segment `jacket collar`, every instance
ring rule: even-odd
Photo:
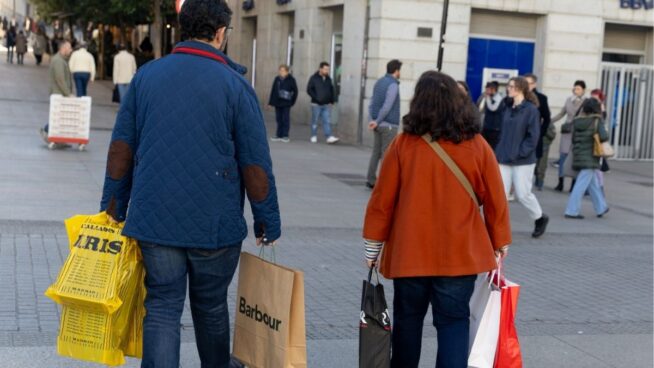
[[[238,73],[242,75],[246,74],[247,68],[241,65],[236,63],[221,51],[208,44],[202,42],[196,41],[184,41],[177,44],[174,48],[185,48],[194,49],[203,52],[209,53],[221,58],[225,61],[226,65]]]
[[[395,78],[392,74],[388,73],[384,76],[388,78],[389,78],[396,83],[400,84],[399,83],[399,80]]]

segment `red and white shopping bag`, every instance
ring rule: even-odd
[[[498,271],[498,277],[501,294],[501,308],[499,328],[499,333],[494,368],[520,368],[523,366],[519,341],[515,324],[520,286],[517,284],[506,279],[502,273]],[[500,259],[498,270],[501,270],[502,261]]]
[[[470,368],[493,368],[497,349],[500,324],[501,292],[497,284],[493,282],[496,271],[490,273],[485,273],[478,276],[470,303],[470,339],[468,366]]]

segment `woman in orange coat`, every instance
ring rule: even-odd
[[[409,114],[403,118],[403,133],[396,138],[386,153],[378,181],[368,204],[363,233],[366,245],[366,256],[369,267],[380,266],[381,273],[394,281],[394,321],[392,366],[406,368],[418,367],[424,318],[431,302],[434,315],[433,319],[438,335],[437,367],[467,367],[469,336],[469,304],[477,274],[496,269],[496,256],[504,256],[511,241],[509,212],[497,161],[492,150],[479,133],[478,115],[472,102],[460,91],[452,78],[439,72],[429,71],[422,75],[416,86]],[[437,141],[466,177],[483,209],[483,219],[476,203],[453,173],[435,152],[428,141]],[[384,247],[380,263],[376,259]]]

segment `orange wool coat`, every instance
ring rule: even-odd
[[[492,270],[496,267],[494,251],[512,242],[508,206],[497,161],[491,148],[480,135],[458,144],[442,140],[438,141],[469,180],[483,208],[483,219],[476,205],[454,175],[433,150],[428,143],[418,136],[401,133],[392,143],[385,154],[379,178],[368,203],[363,233],[365,239],[385,242],[379,269],[386,278],[430,276],[451,276],[470,275]]]

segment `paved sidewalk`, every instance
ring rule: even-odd
[[[506,265],[509,277],[522,285],[518,317],[518,326],[526,367],[652,367],[652,283],[653,277],[652,254],[652,162],[612,162],[612,172],[606,175],[606,189],[611,211],[605,219],[594,218],[590,202],[584,204],[585,221],[565,220],[562,213],[568,196],[547,189],[536,193],[551,219],[550,230],[541,240],[529,238],[532,224],[522,206],[511,204],[515,241]],[[110,102],[111,85],[98,81],[89,87],[94,100],[91,139],[87,152],[47,150],[36,132],[48,117],[46,69],[34,67],[28,59],[23,67],[0,64],[0,198],[0,314],[0,367],[94,367],[56,356],[55,345],[60,310],[42,294],[57,274],[68,250],[62,220],[75,214],[97,212],[110,133],[117,107]],[[277,255],[280,263],[305,270],[309,367],[353,367],[357,365],[357,322],[361,281],[364,276],[360,231],[369,193],[363,185],[370,151],[365,147],[313,145],[308,142],[308,127],[293,123],[290,144],[272,143],[284,228]],[[183,367],[199,367],[188,306],[183,319]],[[435,359],[435,332],[433,327],[426,327],[421,367],[433,367]],[[229,292],[233,312],[235,301],[235,282]],[[553,187],[555,172],[550,169],[547,185]],[[391,281],[385,281],[390,302],[393,294]],[[255,251],[250,238],[243,249]],[[128,366],[139,366],[132,360]]]

